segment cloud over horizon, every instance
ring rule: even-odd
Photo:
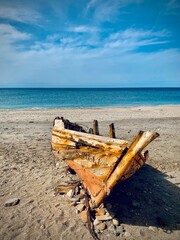
[[[173,14],[178,8],[177,1],[161,1],[147,13],[149,1],[133,0],[109,1],[94,0],[88,1],[84,1],[79,5],[70,0],[64,3],[55,0],[49,3],[43,5],[41,0],[22,8],[20,0],[6,5],[6,1],[2,1],[0,11],[0,68],[1,74],[0,83],[0,87],[141,87],[145,86],[150,87],[154,86],[159,87],[180,86],[179,78],[180,76],[180,64],[179,37],[178,27],[176,22],[179,18],[179,14]],[[164,13],[173,8],[172,18],[169,22],[167,17]]]

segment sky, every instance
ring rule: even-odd
[[[68,87],[180,87],[180,0],[85,0],[0,0],[0,88],[11,87],[57,87],[61,88]]]

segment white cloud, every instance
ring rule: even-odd
[[[90,33],[97,32],[100,30],[96,27],[82,25],[78,25],[80,26],[70,27],[69,30],[70,31],[78,33]]]
[[[180,4],[179,0],[170,0],[164,3],[164,7],[162,13],[163,14],[169,16],[167,17],[174,16],[178,16],[179,14]]]
[[[0,61],[0,71],[3,77],[0,81],[0,86],[20,86],[45,86],[49,87],[88,86],[138,86],[160,86],[177,85],[180,77],[179,64],[180,54],[178,50],[166,50],[155,53],[143,53],[119,52],[115,49],[106,49],[106,51],[99,49],[92,50],[71,48],[69,47],[64,48],[47,43],[46,48],[42,47],[36,48],[22,52],[15,51],[8,57],[15,60],[5,65],[1,63],[6,63],[2,57]]]
[[[94,56],[94,53],[98,52],[98,57],[101,52],[108,52],[110,48],[114,48],[118,49],[118,52],[125,52],[135,50],[140,47],[150,45],[163,44],[167,43],[167,38],[169,34],[165,29],[160,31],[145,30],[133,29],[127,29],[123,31],[114,33],[107,37],[103,39],[100,38],[99,32],[95,32],[90,30],[88,26],[78,26],[73,28],[75,35],[54,34],[47,36],[46,40],[42,41],[37,41],[30,46],[29,45],[29,49],[36,51],[46,50],[55,48],[65,50],[70,49],[76,51],[82,51],[86,50]],[[4,42],[4,45],[10,44],[8,45],[12,48],[11,43],[13,42],[30,39],[32,36],[29,34],[19,31],[14,27],[8,24],[0,24],[0,30],[1,42]],[[75,34],[81,32],[86,33],[87,30],[89,34],[87,36]],[[19,45],[19,47],[24,45]],[[13,48],[15,48],[14,44]]]
[[[168,31],[164,29],[160,31],[145,30],[133,29],[132,28],[125,30],[122,34],[122,36],[125,38],[147,38],[155,36],[156,37],[165,37],[169,36],[169,35]]]
[[[19,31],[10,25],[6,24],[0,24],[0,46],[1,50],[0,67],[1,76],[0,83],[0,87],[23,87],[44,86],[48,87],[99,86],[124,86],[163,86],[178,86],[180,74],[179,68],[180,60],[180,54],[178,49],[163,50],[156,52],[139,53],[129,50],[134,50],[141,46],[153,44],[164,43],[164,38],[169,34],[166,30],[158,31],[133,29],[129,29],[111,35],[103,40],[97,38],[95,44],[98,46],[94,48],[88,48],[89,38],[82,38],[78,33],[76,37],[70,35],[64,36],[57,34],[49,35],[46,40],[36,42],[24,50],[19,51],[14,43],[18,41],[29,39],[31,35]]]
[[[125,39],[142,39],[154,37],[167,37],[171,34],[166,30],[164,29],[160,31],[147,30],[137,29],[130,28],[123,31],[117,32],[110,35],[110,39],[115,40],[120,38]]]
[[[33,49],[22,52],[15,52],[13,53],[16,63],[11,63],[7,66],[1,64],[2,58],[0,61],[0,70],[3,77],[0,81],[5,80],[8,82],[6,83],[0,82],[0,86],[30,86],[28,87],[37,86],[57,87],[80,86],[117,86],[121,87],[130,86],[168,86],[178,85],[180,74],[179,68],[180,54],[178,50],[166,50],[153,53],[146,53],[118,52],[114,49],[108,49],[104,51],[100,49],[93,50],[69,48],[64,49],[58,46],[49,45],[46,49],[42,48],[38,50]]]
[[[143,1],[141,0],[113,0],[115,1],[107,0],[90,0],[88,4],[87,3],[86,11],[87,11],[92,8],[96,8],[100,5],[101,7],[104,3],[104,6],[113,6],[113,8],[117,7],[121,7],[125,6],[129,4],[136,3],[140,3]]]
[[[164,44],[168,42],[167,40],[167,36],[168,38],[170,34],[164,29],[160,31],[145,30],[133,29],[130,28],[123,31],[117,32],[110,35],[109,38],[106,43],[105,46],[111,48],[119,48],[123,51],[135,50],[137,48],[141,46],[153,45],[160,44]]]
[[[116,20],[116,16],[119,14],[119,10],[126,6],[130,4],[137,3],[137,4],[142,2],[142,0],[103,0],[90,0],[88,4],[87,5],[85,12],[87,14],[91,11],[89,10],[93,10],[93,18],[101,22],[102,21],[114,21]]]
[[[16,7],[1,6],[0,11],[0,18],[8,19],[19,22],[26,23],[36,23],[41,19],[41,15],[37,12],[34,10],[23,7],[18,6],[18,8]]]
[[[169,0],[167,3],[167,7],[170,9],[179,9],[180,7],[180,2],[177,0]]]
[[[38,42],[32,47],[35,49],[46,48],[50,46],[55,44],[62,48],[81,49],[97,48],[104,52],[104,51],[108,51],[109,48],[118,48],[118,51],[124,52],[129,51],[135,50],[140,47],[143,46],[162,44],[168,43],[168,38],[170,35],[170,33],[164,29],[160,31],[145,30],[139,29],[132,29],[132,28],[122,31],[111,34],[105,38],[102,39],[99,31],[93,32],[93,29],[86,26],[79,26],[68,29],[73,34],[64,34],[66,35],[57,34],[51,35],[47,37],[47,40],[42,43]],[[79,36],[79,32],[85,34]],[[86,35],[87,31],[89,33]]]
[[[84,47],[88,47],[92,46],[94,47],[98,47],[100,43],[100,38],[101,32],[99,28],[93,26],[83,25],[80,25],[76,26],[70,27],[67,29],[68,33],[68,37],[64,37],[61,41],[62,43],[67,41],[68,45],[72,43],[72,46],[75,46],[80,47],[80,44],[84,49]]]
[[[90,0],[88,4],[87,3],[86,11],[87,11],[91,8],[95,7],[98,2],[97,0]]]
[[[0,37],[1,41],[4,40],[7,42],[13,42],[21,40],[26,40],[30,38],[31,36],[30,34],[18,31],[17,29],[9,24],[0,24]]]

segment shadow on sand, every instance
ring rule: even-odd
[[[179,229],[180,217],[180,206],[179,202],[180,196],[180,190],[178,186],[170,182],[167,175],[159,171],[148,165],[145,165],[133,176],[124,182],[120,183],[114,188],[112,194],[105,200],[105,206],[108,207],[108,203],[112,204],[112,208],[108,211],[117,218],[122,223],[133,225],[144,226],[154,226],[163,228],[165,230],[175,230]]]

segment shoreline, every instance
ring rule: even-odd
[[[53,108],[43,107],[25,108],[0,108],[0,111],[16,111],[14,110],[21,111],[28,111],[45,110],[72,110],[83,109],[87,110],[96,109],[110,109],[129,108],[144,108],[155,107],[153,108],[160,107],[180,107],[180,103],[178,104],[174,104],[156,105],[137,105],[119,106],[104,106],[82,107],[61,107]]]

